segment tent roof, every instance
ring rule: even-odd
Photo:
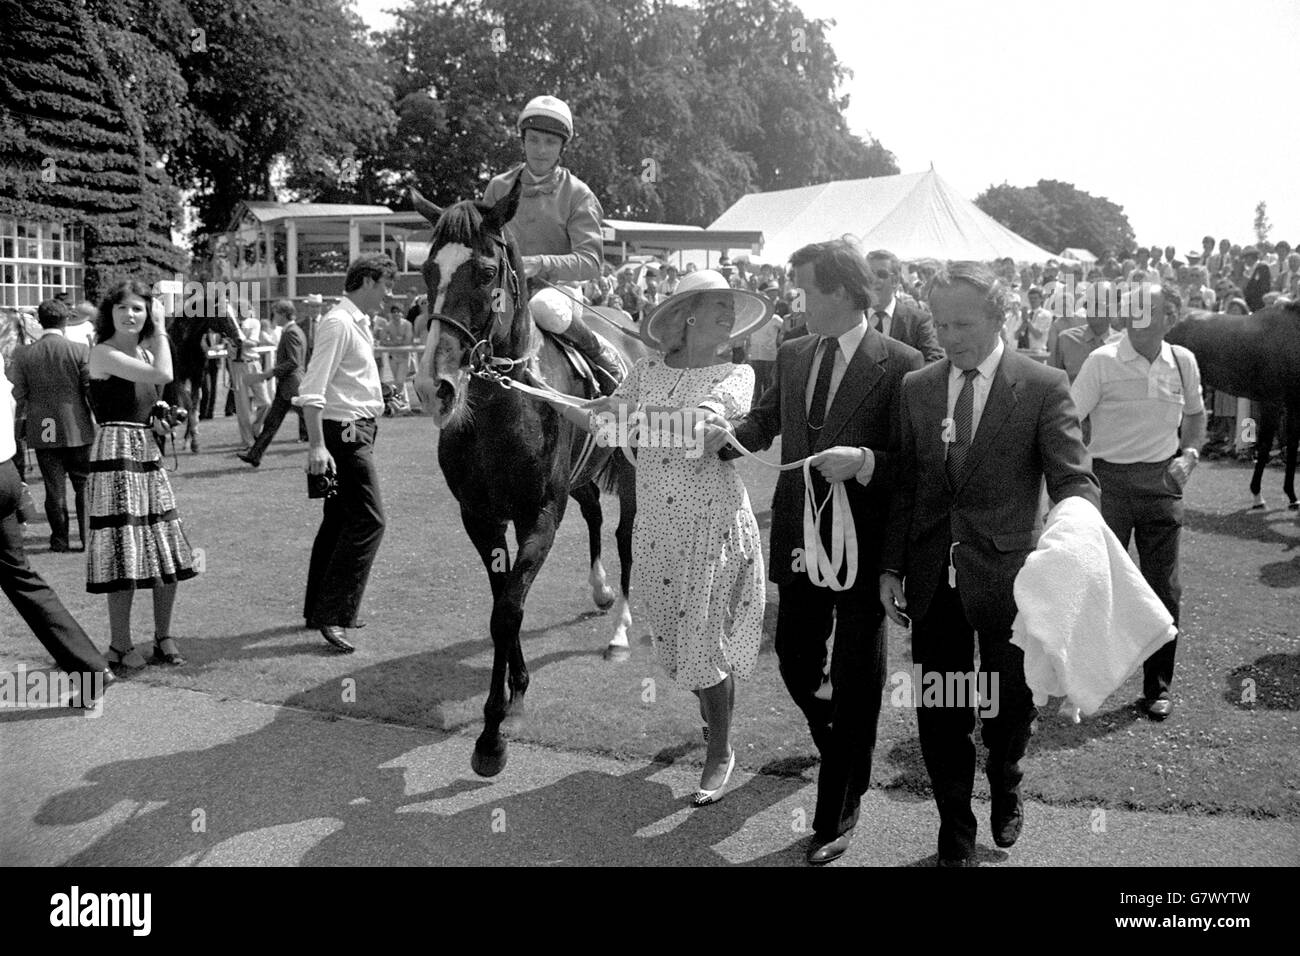
[[[795,189],[744,195],[708,228],[715,230],[762,229],[764,236],[763,260],[771,262],[784,261],[801,246],[847,234],[859,238],[866,249],[887,248],[905,261],[926,258],[990,261],[1007,255],[1018,261],[1042,262],[1054,256],[998,223],[958,194],[932,169],[925,172],[828,183]]]
[[[1098,262],[1098,258],[1087,249],[1072,247],[1067,247],[1061,251],[1061,256],[1072,259],[1078,262],[1089,264]]]

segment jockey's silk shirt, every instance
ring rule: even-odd
[[[1091,438],[1089,449],[1093,457],[1117,464],[1156,463],[1170,459],[1178,450],[1178,430],[1183,416],[1204,412],[1198,366],[1191,352],[1163,341],[1155,362],[1149,362],[1134,349],[1126,331],[1117,340],[1100,346],[1086,358],[1070,391],[1080,418],[1091,417]],[[1180,351],[1185,383],[1174,354],[1175,347]]]
[[[521,255],[539,257],[539,278],[560,283],[577,283],[600,278],[603,258],[602,207],[589,187],[564,167],[558,166],[543,180],[534,182],[523,163],[494,178],[488,185],[482,198],[486,204],[494,205],[509,193],[517,175],[523,175],[523,185],[517,213],[505,229]]]
[[[322,419],[343,422],[379,417],[384,408],[379,372],[374,355],[369,318],[346,296],[321,318],[316,330],[313,351],[294,404],[301,407],[313,406],[322,408]]]

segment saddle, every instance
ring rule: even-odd
[[[584,383],[584,399],[592,399],[611,392],[625,379],[630,370],[626,359],[613,346],[608,339],[594,332],[592,333],[600,342],[606,353],[614,356],[619,366],[619,375],[610,383],[610,373],[592,363],[588,356],[559,334],[539,329],[545,337],[553,342],[564,356],[577,377]],[[608,390],[602,387],[602,380],[609,386]]]

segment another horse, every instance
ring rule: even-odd
[[[549,552],[571,493],[588,525],[593,601],[604,610],[614,602],[600,559],[602,519],[596,477],[620,498],[620,518],[616,535],[621,568],[616,630],[606,654],[613,659],[627,659],[632,526],[635,513],[635,477],[631,465],[612,448],[591,446],[583,464],[585,434],[563,419],[551,405],[504,386],[483,373],[492,372],[534,386],[545,384],[567,395],[582,396],[582,384],[557,344],[537,331],[530,317],[521,260],[503,230],[517,210],[521,186],[519,180],[495,207],[464,200],[443,211],[411,189],[414,208],[435,225],[429,258],[422,269],[430,304],[430,329],[415,386],[441,431],[437,459],[450,489],[460,504],[462,521],[487,571],[494,598],[490,624],[494,657],[483,732],[477,739],[471,763],[476,774],[494,777],[505,765],[508,751],[500,730],[513,731],[522,719],[529,678],[519,639],[525,599]],[[608,337],[629,361],[646,353],[634,337],[611,333]],[[506,545],[507,524],[513,522],[518,550],[511,562]]]
[[[1256,459],[1250,488],[1257,506],[1262,505],[1261,489],[1263,472],[1272,450],[1283,406],[1286,410],[1285,473],[1283,488],[1293,510],[1300,508],[1295,491],[1295,477],[1300,436],[1300,303],[1274,304],[1247,316],[1191,311],[1166,336],[1167,341],[1187,347],[1195,354],[1203,381],[1215,389],[1261,402],[1263,409],[1257,430]]]

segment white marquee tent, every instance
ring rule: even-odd
[[[764,239],[760,262],[782,263],[801,246],[851,233],[861,240],[866,250],[885,247],[906,261],[925,258],[990,261],[1007,255],[1019,262],[1043,262],[1055,256],[998,223],[950,187],[933,169],[925,172],[845,181],[743,196],[710,226],[709,230],[762,230]]]

